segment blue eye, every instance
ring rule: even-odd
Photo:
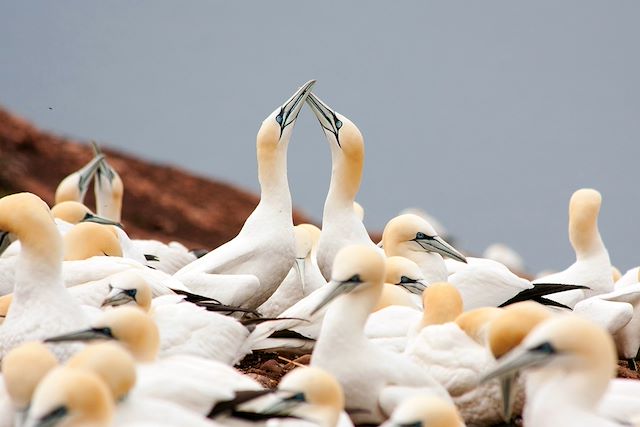
[[[280,124],[282,124],[283,119],[282,115],[278,115],[277,117],[276,115],[276,121]]]
[[[416,235],[416,239],[427,239],[427,237],[424,233],[420,232],[419,231]]]
[[[411,279],[406,276],[401,276],[401,283],[416,283],[414,282],[416,281]]]
[[[340,129],[342,127],[343,123],[339,120],[337,120],[335,126],[336,124],[336,129]]]

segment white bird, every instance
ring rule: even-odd
[[[121,221],[122,204],[124,191],[124,187],[123,182],[116,170],[109,165],[105,156],[101,154],[100,150],[96,143],[92,143],[95,154],[95,158],[100,158],[94,182],[94,189],[96,204],[96,211],[99,216],[104,217],[117,222]]]
[[[66,332],[88,325],[88,319],[64,287],[61,274],[63,251],[62,240],[49,209],[45,202],[31,193],[19,193],[0,198],[0,233],[12,233],[22,243],[16,266],[14,291],[11,306],[0,330],[0,356],[21,343],[27,341],[42,339],[49,336]],[[55,352],[58,357],[65,358],[70,348],[57,347]]]
[[[72,173],[66,177],[59,183],[55,193],[55,204],[67,201],[83,202],[90,183],[100,164],[104,156],[100,155],[91,159],[84,167],[77,171]]]
[[[437,234],[433,227],[424,219],[416,215],[410,214],[404,214],[394,218],[387,223],[383,232],[382,243],[384,251],[387,256],[402,256],[416,263],[422,271],[427,283],[433,283],[447,281],[448,272],[442,257],[449,257],[465,263],[466,258]]]
[[[288,100],[265,119],[258,133],[257,139],[258,171],[262,197],[257,207],[245,222],[240,232],[235,238],[179,270],[175,276],[196,293],[214,297],[224,303],[254,309],[267,300],[286,276],[295,261],[295,243],[292,219],[292,204],[287,178],[286,158],[289,141],[297,117],[315,80],[305,84]]]
[[[445,400],[432,396],[417,396],[411,397],[402,402],[394,411],[389,420],[382,424],[381,427],[401,427],[405,426],[426,427],[464,427],[465,425],[455,405]]]
[[[237,363],[246,354],[243,350],[245,341],[249,335],[249,330],[235,318],[208,311],[204,308],[186,301],[184,295],[167,295],[154,298],[150,285],[140,276],[132,272],[126,272],[110,282],[110,291],[103,301],[101,306],[118,306],[128,304],[134,304],[150,314],[157,325],[160,333],[160,357],[181,354],[189,354],[219,361],[231,365]]]
[[[547,320],[534,329],[519,346],[503,357],[495,368],[486,374],[485,379],[503,376],[525,369],[529,372],[526,380],[527,398],[523,413],[524,424],[531,427],[556,425],[569,426],[592,427],[621,426],[618,420],[608,419],[597,412],[598,406],[616,372],[617,360],[614,343],[611,337],[606,331],[590,322],[574,315],[562,315]]]
[[[273,317],[277,316],[303,298],[307,296],[317,289],[326,284],[326,283],[316,264],[312,261],[312,255],[313,247],[317,245],[317,241],[309,230],[308,225],[299,225],[294,227],[296,242],[296,256],[294,266],[280,285],[267,301],[259,307],[257,311],[263,315],[269,317]]]
[[[320,334],[312,355],[312,366],[320,367],[335,376],[342,386],[346,397],[347,407],[364,408],[371,412],[353,414],[354,423],[379,423],[389,416],[397,405],[409,395],[425,393],[450,399],[445,389],[430,376],[406,357],[384,350],[369,342],[364,333],[364,326],[371,311],[377,303],[382,289],[385,271],[384,258],[377,250],[369,246],[353,245],[342,249],[336,256],[332,272],[331,293],[317,306],[316,311],[333,300],[326,313]]]
[[[340,249],[351,244],[362,244],[375,247],[354,207],[355,198],[361,183],[364,158],[364,143],[362,135],[356,125],[347,118],[334,111],[312,93],[307,98],[307,102],[316,116],[322,128],[330,147],[332,159],[332,172],[329,190],[324,204],[322,230],[318,244],[317,257],[318,265],[323,275],[327,280],[332,276],[331,271],[334,258]]]
[[[49,343],[76,341],[115,340],[122,344],[134,357],[139,362],[137,366],[137,384],[132,393],[143,397],[167,400],[200,414],[207,414],[218,401],[232,399],[235,395],[234,390],[257,390],[262,388],[257,383],[223,363],[189,355],[175,355],[158,358],[160,347],[160,335],[157,327],[152,318],[138,308],[125,306],[106,311],[103,316],[89,328],[47,339]]]
[[[254,393],[255,397],[247,400],[243,398],[237,401],[222,402],[219,407],[213,408],[209,416],[214,419],[222,421],[226,425],[244,425],[249,426],[264,425],[257,420],[266,421],[266,425],[272,427],[291,426],[352,427],[353,425],[344,411],[344,395],[339,383],[329,374],[321,369],[312,367],[300,367],[286,374],[279,383],[277,390]],[[250,418],[244,422],[240,421],[244,418]]]
[[[572,195],[569,205],[569,238],[576,255],[576,262],[563,271],[536,279],[533,283],[560,283],[586,286],[590,289],[574,290],[557,294],[552,299],[572,308],[578,301],[594,295],[611,292],[613,288],[612,268],[608,252],[603,242],[598,229],[598,219],[602,198],[598,191],[591,189],[579,189]]]

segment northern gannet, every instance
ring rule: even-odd
[[[341,384],[346,396],[347,407],[364,408],[372,412],[352,414],[355,423],[379,423],[389,416],[400,402],[412,394],[426,393],[449,399],[446,390],[421,368],[403,356],[380,348],[368,341],[364,333],[365,322],[379,299],[385,275],[385,265],[383,257],[375,247],[360,245],[351,245],[344,248],[336,255],[332,271],[333,277],[330,286],[331,291],[315,309],[317,311],[330,302],[312,357],[312,366],[319,367],[334,375]]]
[[[133,273],[120,277],[119,281],[110,283],[110,291],[101,306],[118,306],[132,303],[150,314],[158,327],[160,335],[160,357],[176,354],[190,354],[222,362],[231,365],[237,363],[245,354],[243,350],[245,341],[249,335],[249,330],[236,319],[220,314],[207,311],[203,308],[184,300],[184,295],[167,295],[154,298],[151,286],[140,276]]]
[[[415,396],[407,399],[400,404],[394,411],[390,419],[381,425],[381,427],[404,427],[408,426],[417,427],[464,427],[465,425],[455,405],[448,401],[432,396]]]
[[[114,406],[114,402],[108,388],[98,376],[88,371],[59,367],[51,371],[40,383],[34,393],[25,426],[34,427],[51,427],[55,426],[76,427],[108,427],[112,425]]]
[[[400,256],[410,259],[420,267],[427,283],[447,281],[447,271],[443,257],[449,257],[465,263],[466,258],[437,234],[433,227],[425,220],[417,215],[405,214],[396,217],[389,221],[385,227],[382,239],[383,248],[387,256]]]
[[[266,421],[268,426],[292,426],[349,427],[353,425],[344,411],[344,395],[339,383],[329,374],[321,369],[312,367],[300,367],[291,371],[284,376],[278,386],[278,390],[259,392],[253,392],[254,398],[248,399],[244,398],[228,402],[221,402],[219,406],[213,408],[209,417],[231,425],[241,425],[254,426],[258,420]],[[246,419],[245,424],[240,421]]]
[[[235,238],[184,267],[174,275],[197,293],[214,297],[224,303],[254,309],[266,301],[284,279],[295,262],[295,242],[292,218],[292,205],[287,176],[287,149],[296,119],[315,81],[311,80],[303,85],[296,93],[264,120],[257,137],[258,172],[261,189],[260,203],[246,221],[240,232]]]
[[[160,347],[160,334],[157,326],[149,315],[138,308],[125,306],[106,311],[102,318],[93,323],[91,328],[47,339],[50,343],[74,341],[114,340],[122,344],[133,356],[137,362],[137,385],[132,392],[141,396],[171,401],[183,407],[201,414],[207,414],[218,401],[232,399],[235,394],[233,390],[257,390],[262,388],[254,381],[223,363],[189,355],[175,355],[158,358]]]
[[[576,290],[560,293],[550,298],[572,308],[582,299],[595,295],[613,291],[613,285],[611,264],[608,252],[603,242],[598,229],[598,217],[602,201],[602,197],[598,191],[591,189],[579,189],[572,195],[569,205],[569,238],[576,255],[576,262],[563,271],[536,279],[533,283],[557,283],[583,285],[590,289]]]
[[[124,192],[124,187],[123,182],[116,170],[109,165],[105,156],[101,154],[100,150],[97,144],[93,143],[93,147],[96,155],[95,158],[100,158],[94,182],[94,189],[96,204],[96,211],[98,215],[112,220],[117,222],[121,221],[122,204]]]
[[[364,158],[364,143],[362,135],[354,123],[344,116],[335,112],[312,93],[307,98],[307,102],[316,116],[328,141],[332,158],[332,170],[330,186],[324,206],[322,231],[318,245],[317,256],[318,265],[323,275],[327,280],[332,276],[331,271],[334,258],[340,249],[351,244],[363,244],[375,247],[354,207],[355,198],[361,183]]]
[[[61,274],[63,251],[62,239],[58,231],[48,206],[38,197],[30,193],[19,193],[0,198],[0,230],[14,234],[21,243],[21,250],[16,262],[13,297],[9,311],[0,330],[0,357],[22,342],[42,339],[52,335],[67,332],[88,324],[88,319],[64,287]],[[70,349],[63,346],[55,349],[56,356],[65,359]]]
[[[484,375],[485,380],[511,374],[525,369],[529,372],[526,379],[527,399],[523,412],[524,424],[531,427],[555,425],[589,427],[622,426],[621,422],[607,418],[597,413],[598,406],[616,372],[617,360],[614,342],[606,331],[590,322],[575,315],[561,315],[547,320],[532,330],[521,344],[501,359],[496,367]]]
[[[111,229],[102,225],[88,222],[75,225],[63,238],[64,246],[64,261],[73,261],[84,260],[96,256],[122,257],[122,249],[116,233]]]

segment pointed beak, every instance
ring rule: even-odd
[[[515,373],[529,367],[538,366],[547,363],[550,359],[554,357],[555,353],[546,351],[537,351],[533,349],[520,348],[516,348],[500,359],[496,367],[484,375],[480,380],[481,383],[488,381],[494,378],[499,378],[514,374]]]
[[[319,304],[311,311],[310,315],[313,315],[333,300],[339,296],[350,292],[357,287],[361,283],[349,282],[340,282],[332,281],[326,285],[332,287],[332,289]]]
[[[82,222],[92,222],[105,225],[111,225],[123,229],[123,225],[121,223],[114,221],[108,219],[88,212],[85,216],[81,221]]]
[[[425,290],[427,286],[423,281],[419,280],[418,281],[410,283],[398,283],[398,285],[402,287],[411,293],[418,295],[422,295],[423,291]]]
[[[443,239],[439,236],[430,236],[425,239],[414,239],[414,241],[420,245],[423,249],[429,252],[434,252],[439,254],[444,257],[448,257],[461,262],[467,263],[466,258],[458,251],[449,244]]]
[[[296,258],[295,261],[295,267],[302,286],[303,296],[305,293],[305,258]]]
[[[44,340],[45,343],[68,342],[79,341],[108,340],[114,339],[109,328],[92,328],[83,330],[48,338]]]
[[[265,414],[274,415],[282,415],[286,416],[291,414],[291,410],[300,405],[306,402],[305,399],[304,393],[291,392],[288,396],[281,398],[276,402],[261,412]]]
[[[281,134],[286,127],[293,124],[297,118],[313,85],[315,84],[316,80],[310,80],[297,90],[282,106],[278,116],[281,130]]]
[[[502,396],[503,402],[503,406],[502,410],[503,420],[508,423],[511,419],[513,414],[513,403],[515,395],[515,388],[513,385],[516,379],[516,373],[510,373],[500,378],[500,385]]]
[[[128,294],[124,290],[117,288],[112,288],[110,292],[102,303],[100,307],[112,306],[114,307],[122,305],[127,304],[134,301],[134,297]]]
[[[92,177],[95,173],[105,156],[101,154],[92,159],[90,162],[77,172],[79,176],[78,184],[79,192],[82,198],[85,195]]]
[[[343,123],[339,120],[334,110],[329,107],[316,96],[312,93],[310,93],[306,100],[307,103],[311,108],[323,129],[327,132],[331,133],[335,138],[337,145],[341,147],[339,136],[339,130],[342,126]]]

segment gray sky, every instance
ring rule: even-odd
[[[317,78],[316,93],[339,112],[354,120],[365,136],[367,158],[359,200],[367,209],[366,226],[377,229],[404,207],[421,206],[439,219],[466,249],[479,252],[492,242],[506,242],[522,254],[531,269],[563,268],[574,260],[567,236],[567,203],[574,189],[589,185],[603,192],[601,231],[614,263],[624,269],[639,264],[637,219],[640,148],[640,1],[567,1],[399,2],[263,1],[75,1],[0,2],[0,102],[43,128],[74,137],[97,140],[148,159],[174,164],[257,191],[254,136],[262,120],[304,81]],[[302,112],[290,145],[289,176],[295,205],[320,220],[330,173],[330,152],[314,116],[307,110]]]

